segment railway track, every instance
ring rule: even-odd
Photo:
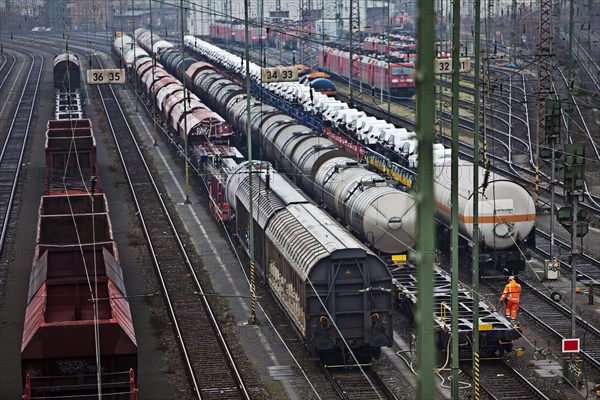
[[[600,282],[600,260],[597,255],[586,254],[585,250],[581,250],[580,254],[577,255],[577,264],[576,264],[578,280],[585,280],[596,284]],[[556,258],[556,253],[563,255],[559,257],[561,262],[561,270],[564,269],[569,273],[563,275],[571,276],[569,274],[572,270],[572,266],[567,259],[571,251],[571,244],[555,236],[554,241],[555,246],[554,255]],[[549,251],[550,245],[550,234],[537,228],[536,233],[536,251],[540,253],[545,259],[550,259],[550,255]]]
[[[378,375],[368,367],[356,368],[346,369],[342,368],[336,369],[326,369],[326,376],[332,384],[335,391],[338,395],[340,399],[347,400],[398,399],[387,387]]]
[[[537,288],[526,281],[521,280],[522,289],[520,310],[528,315],[551,334],[556,339],[563,339],[571,337],[571,311],[566,307],[554,301],[544,293]],[[582,344],[583,349],[580,353],[596,370],[600,371],[600,330],[596,328],[580,317],[576,317],[576,330],[579,337],[585,338]],[[487,285],[499,293],[503,290],[504,282],[500,286],[486,280]]]
[[[171,321],[179,343],[192,388],[191,393],[197,399],[250,399],[249,390],[230,350],[211,306],[207,300],[196,271],[199,260],[186,249],[139,148],[111,86],[98,84],[98,89],[121,160],[124,166],[130,188],[143,229],[148,242],[158,278],[162,287]],[[98,68],[100,61],[96,57],[93,64]]]
[[[486,394],[489,398],[496,400],[512,400],[516,399],[523,400],[537,400],[542,399],[549,400],[550,398],[545,395],[531,383],[528,379],[502,360],[485,361],[480,364],[480,387],[482,392]],[[471,363],[461,363],[461,370],[471,377],[472,367]]]
[[[14,201],[23,158],[31,123],[34,108],[39,90],[42,70],[44,62],[40,55],[33,55],[25,83],[19,97],[16,110],[11,122],[0,153],[0,214],[1,218],[0,251],[4,247],[11,211]]]
[[[16,63],[16,58],[13,54],[3,53],[0,59],[0,73],[2,77],[0,81],[0,90],[2,90],[8,79],[9,75],[13,68]],[[12,62],[8,65],[10,56],[12,58]]]

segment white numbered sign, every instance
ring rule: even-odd
[[[87,72],[87,84],[125,84],[125,69],[88,69]]]
[[[446,58],[444,59],[435,59],[434,72],[440,74],[448,74],[452,73],[452,58]],[[466,57],[464,58],[459,58],[459,72],[471,72],[471,67],[470,58]]]
[[[280,67],[266,68],[262,68],[262,74],[261,79],[263,83],[273,82],[294,81],[298,81],[298,72],[297,67],[293,66],[288,67]]]

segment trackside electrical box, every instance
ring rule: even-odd
[[[545,260],[545,279],[550,280],[556,280],[559,278],[560,274],[560,260]]]

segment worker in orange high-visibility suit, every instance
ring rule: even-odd
[[[516,319],[519,306],[521,290],[521,285],[516,282],[514,276],[510,276],[500,299],[501,302],[506,300],[506,308],[505,313],[507,319],[514,323]]]

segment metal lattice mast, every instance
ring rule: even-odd
[[[348,103],[350,108],[354,107],[354,94],[353,83],[359,78],[360,70],[360,62],[354,62],[354,57],[356,53],[360,59],[360,0],[350,0],[349,21],[349,56],[350,68],[349,91],[349,99]],[[355,48],[359,50],[355,52]]]
[[[232,13],[232,0],[225,0],[223,4],[223,18],[227,19],[231,19],[233,18]]]
[[[541,104],[543,109],[543,102],[551,91],[552,87],[552,77],[551,73],[552,55],[552,16],[553,0],[540,0],[539,24],[538,47],[538,86],[539,100],[538,104]],[[543,116],[538,122],[543,123]]]
[[[538,61],[537,76],[538,74],[537,107],[537,115],[538,119],[536,129],[536,193],[535,198],[536,208],[539,208],[539,199],[540,195],[539,180],[539,162],[541,134],[544,128],[545,108],[545,103],[552,91],[552,74],[551,70],[552,66],[552,18],[553,0],[540,0],[538,35],[538,51],[537,55]]]
[[[336,34],[337,38],[338,39],[342,38],[343,34],[344,23],[343,20],[343,16],[344,0],[338,0],[336,6],[336,19],[338,22],[337,30]]]
[[[311,0],[300,0],[300,22],[301,20],[300,29],[300,36],[304,39],[306,36],[306,29],[308,24],[309,26],[311,11]],[[304,50],[307,43],[299,43],[300,49],[300,64],[304,64]],[[310,42],[308,45],[310,46]]]

